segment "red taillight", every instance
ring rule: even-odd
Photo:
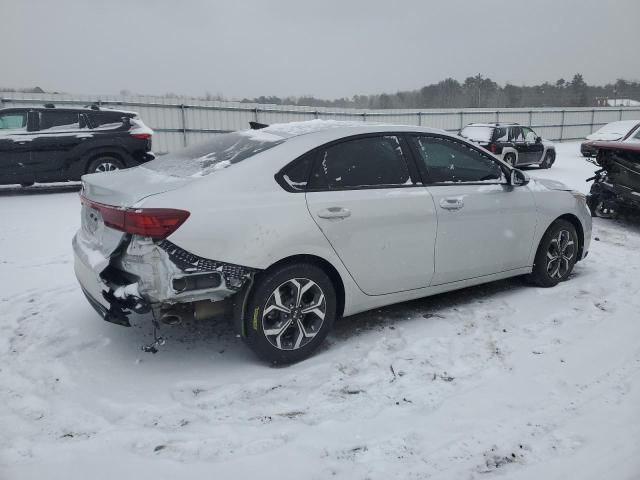
[[[497,151],[497,145],[495,143],[491,143],[489,146],[489,150],[490,152],[495,154]]]
[[[81,200],[83,204],[100,212],[104,223],[111,228],[127,233],[140,235],[160,239],[165,238],[179,228],[187,219],[191,213],[187,211],[174,209],[144,208],[135,209],[131,208],[122,208],[101,204],[87,199],[81,195]]]
[[[130,136],[137,139],[148,139],[152,137],[152,134],[148,133],[131,133]]]

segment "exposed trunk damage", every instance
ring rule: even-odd
[[[122,317],[128,315],[127,310],[142,313],[148,312],[152,307],[167,312],[175,304],[193,304],[199,302],[219,302],[237,293],[257,270],[250,268],[195,256],[166,240],[157,241],[135,235],[125,235],[120,245],[107,257],[92,248],[80,231],[74,240],[74,250],[96,273],[101,283],[102,295],[112,308],[113,318],[105,318],[111,321],[116,318],[116,323],[125,323]],[[196,318],[205,318],[207,313],[219,312],[219,308],[202,305],[194,307]],[[180,308],[184,315],[185,310],[184,306]]]
[[[244,304],[244,286],[251,283],[256,269],[196,256],[165,239],[130,233],[111,226],[102,214],[127,211],[144,212],[137,207],[142,198],[121,191],[130,191],[129,185],[136,183],[144,197],[177,187],[177,183],[160,181],[156,172],[133,170],[123,173],[124,185],[115,180],[113,174],[85,178],[82,212],[82,227],[73,239],[76,275],[90,303],[106,321],[130,327],[129,315],[152,312],[155,328],[161,323],[176,324],[186,318],[207,319],[232,310],[234,306],[233,297],[237,295]],[[144,350],[156,352],[161,339],[156,337],[155,342]],[[97,198],[110,204],[93,204]]]

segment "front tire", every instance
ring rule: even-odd
[[[552,151],[547,151],[543,160],[540,165],[541,168],[546,169],[550,168],[553,164],[555,160],[555,153]]]
[[[306,263],[285,265],[264,273],[257,281],[246,310],[244,322],[246,335],[245,340],[249,347],[262,359],[273,364],[291,364],[305,359],[312,355],[321,344],[331,329],[335,320],[337,304],[335,288],[329,276],[318,266]]]
[[[552,287],[567,279],[571,273],[577,260],[578,250],[578,238],[574,225],[565,220],[559,219],[552,223],[541,239],[534,261],[533,270],[528,279],[534,284],[541,287]]]

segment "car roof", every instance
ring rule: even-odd
[[[520,126],[520,124],[513,122],[493,122],[491,123],[471,123],[466,125],[465,127],[473,126],[486,127],[491,127],[512,126]]]
[[[630,120],[621,120],[610,122],[604,125],[604,126],[611,125],[625,125],[632,126],[636,125],[640,123],[640,120],[634,119]]]
[[[108,112],[106,113],[112,112],[133,115],[138,115],[137,112],[124,110],[100,107],[96,108],[92,108],[92,106],[74,107],[65,107],[67,106],[60,107],[31,106],[27,107],[8,107],[0,109],[0,113],[7,112],[36,111],[51,111],[74,112],[92,113]]]
[[[357,122],[347,121],[325,120],[316,119],[316,120],[275,124],[270,125],[262,129],[254,131],[257,136],[264,134],[272,135],[287,139],[304,136],[308,138],[313,137],[335,137],[336,139],[344,137],[362,134],[391,132],[406,133],[414,132],[421,133],[433,133],[451,135],[446,131],[439,129],[424,127],[407,125],[387,124],[371,122]]]

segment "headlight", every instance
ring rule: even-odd
[[[570,194],[571,193],[573,197],[585,203],[586,203],[586,195],[583,193],[575,190],[571,190]]]

